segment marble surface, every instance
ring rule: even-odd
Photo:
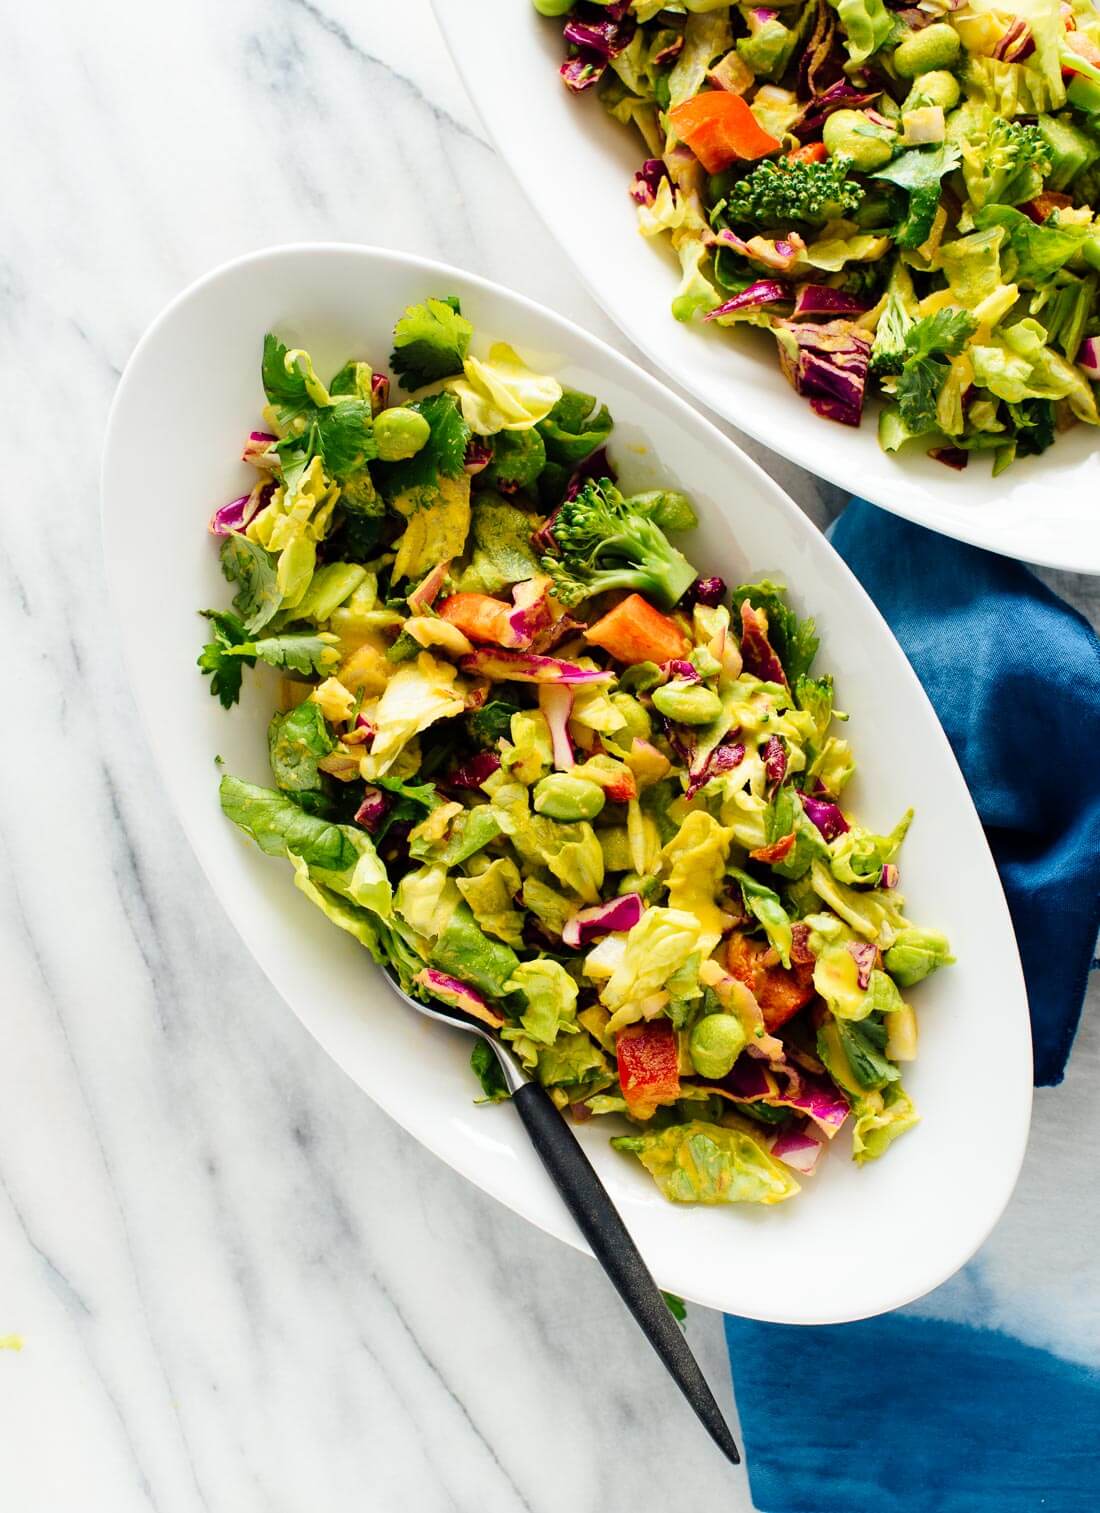
[[[0,919],[0,1347],[0,1392],[0,1502],[15,1513],[298,1513],[304,1509],[612,1513],[673,1503],[748,1510],[748,1487],[697,1434],[595,1265],[528,1228],[407,1141],[314,1045],[247,959],[194,863],[150,765],[124,678],[101,570],[96,473],[105,414],[121,369],[143,327],[179,288],[223,259],[281,240],[352,239],[418,250],[512,284],[620,345],[488,146],[423,0],[355,5],[352,0],[192,0],[185,6],[50,1],[10,14],[0,128],[7,143],[0,277],[8,495],[0,521],[0,623],[17,724],[5,745],[0,825],[4,870]],[[1081,1204],[1100,1130],[1100,1020],[1095,989],[1064,1088],[1039,1093],[1029,1161],[1012,1207],[976,1265],[926,1303],[928,1311],[1019,1323],[1024,1292],[1027,1337],[1079,1360],[1100,1357],[1096,1208]],[[718,1317],[692,1308],[689,1333],[726,1407],[733,1406]],[[842,502],[834,492],[754,446],[750,448],[820,523]],[[1085,605],[1088,585],[1062,576],[1059,586]]]

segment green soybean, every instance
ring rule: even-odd
[[[619,896],[637,893],[648,903],[652,902],[658,895],[662,885],[657,878],[650,876],[644,876],[635,872],[627,872],[621,877],[616,891]]]
[[[955,76],[948,71],[936,69],[922,74],[915,81],[902,107],[902,113],[928,106],[938,106],[946,112],[954,108],[960,100],[960,86]]]
[[[539,14],[551,18],[563,16],[571,10],[575,0],[533,0],[534,7]]]
[[[430,427],[424,416],[418,412],[404,407],[394,407],[381,412],[374,421],[374,434],[380,460],[392,462],[408,459],[421,450],[430,435]]]
[[[861,111],[846,109],[835,112],[826,120],[823,130],[823,139],[830,155],[846,154],[858,171],[869,172],[884,166],[893,157],[897,141],[896,133],[872,121]]]
[[[717,1079],[728,1075],[746,1042],[746,1035],[739,1019],[729,1013],[715,1013],[703,1017],[694,1025],[689,1038],[689,1050],[696,1072],[703,1077]]]
[[[893,55],[894,67],[899,77],[909,79],[934,70],[942,70],[948,68],[957,61],[962,47],[958,34],[948,23],[935,23],[908,37],[897,47]]]
[[[611,697],[611,703],[627,722],[624,728],[615,732],[610,737],[626,749],[632,739],[648,740],[652,732],[652,726],[648,713],[642,704],[628,693],[616,692]]]
[[[533,801],[535,811],[551,819],[566,822],[593,820],[605,806],[604,791],[595,783],[563,773],[554,773],[543,778],[535,785]]]
[[[722,711],[721,701],[716,693],[701,682],[695,683],[676,679],[655,690],[652,695],[654,705],[666,718],[682,724],[695,725],[707,724],[718,718]]]

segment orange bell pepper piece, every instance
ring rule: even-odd
[[[585,632],[586,639],[605,650],[618,661],[627,665],[650,661],[660,664],[670,660],[686,657],[691,649],[690,640],[674,621],[659,611],[642,596],[636,593],[629,595]]]
[[[680,1094],[679,1062],[676,1032],[668,1019],[629,1025],[619,1033],[616,1044],[619,1081],[630,1113],[637,1118],[650,1118],[658,1106],[675,1102]]]
[[[510,606],[490,596],[474,592],[461,592],[449,596],[439,603],[436,612],[440,617],[463,632],[471,642],[500,646],[508,644]]]
[[[828,150],[823,141],[800,146],[787,154],[787,160],[793,162],[806,162],[811,163],[824,161],[828,156]]]
[[[737,160],[755,160],[776,152],[781,144],[758,124],[748,104],[742,97],[723,90],[710,90],[683,101],[668,112],[668,119],[673,129],[699,159],[708,173],[719,173]]]

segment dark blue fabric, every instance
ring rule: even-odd
[[[863,584],[897,637],[939,714],[981,817],[1000,873],[1019,943],[1031,1008],[1036,1084],[1060,1083],[1076,1028],[1100,925],[1100,643],[1086,621],[1021,564],[935,534],[857,500],[852,502],[831,531],[832,543]]]
[[[938,711],[985,826],[1012,912],[1028,986],[1038,1084],[1060,1082],[1076,1028],[1100,924],[1100,644],[1086,622],[1018,563],[957,543],[855,500],[832,529],[831,539],[884,614]],[[804,1329],[725,1319],[754,1503],[761,1513],[1080,1513],[1099,1506],[1100,1374],[991,1330],[900,1313],[852,1325]]]
[[[1097,1446],[1100,1441],[1100,1374],[999,1333],[896,1312],[875,1320],[826,1328],[762,1325],[729,1317],[725,1321],[754,1505],[762,1513],[1084,1513],[1100,1505]]]

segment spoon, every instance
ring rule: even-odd
[[[424,1004],[409,996],[386,971],[386,979],[397,996],[418,1013],[479,1036],[492,1049],[515,1107],[537,1153],[597,1259],[703,1426],[731,1463],[740,1464],[740,1455],[730,1430],[695,1357],[609,1195],[571,1129],[542,1085],[529,1079],[512,1053],[476,1017],[456,1008]]]

